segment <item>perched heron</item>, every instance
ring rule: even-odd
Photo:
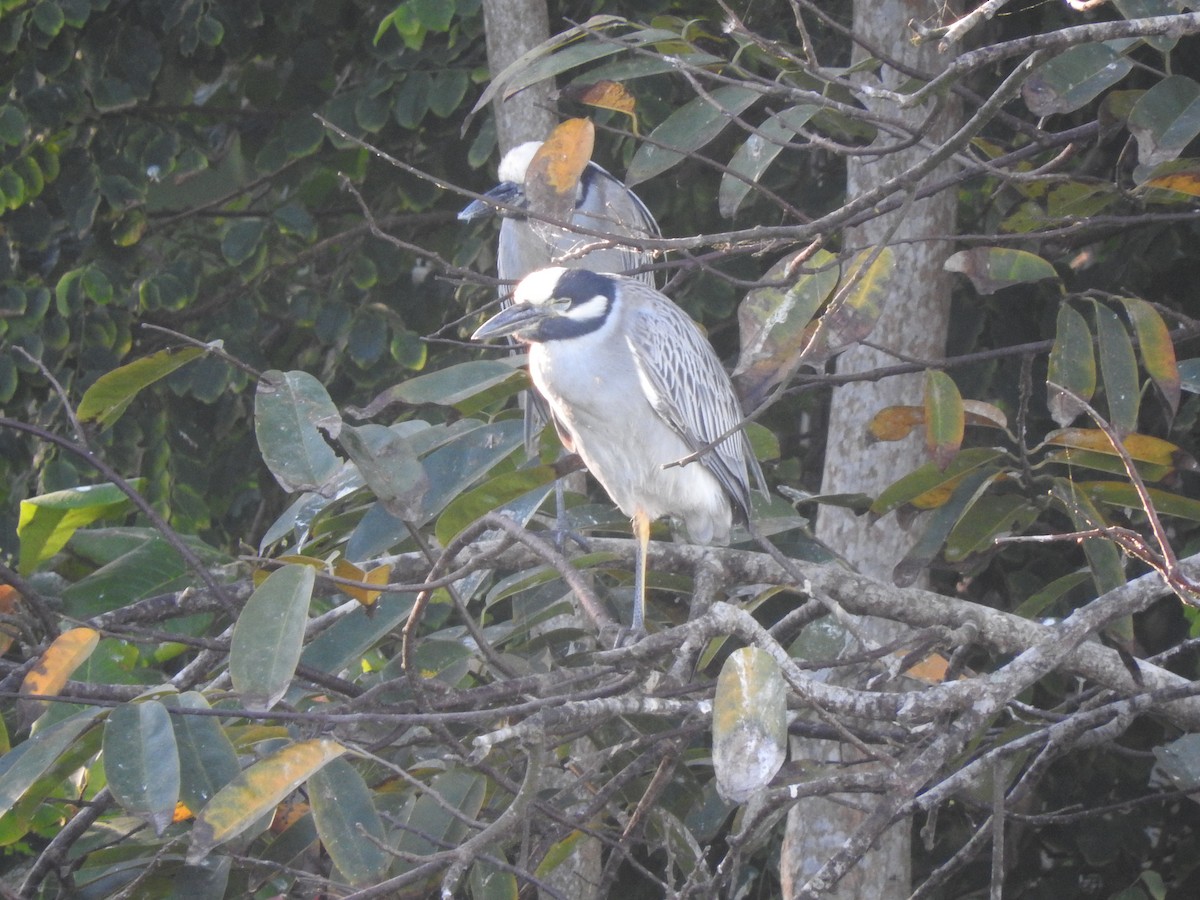
[[[497,213],[501,218],[497,250],[497,273],[502,282],[499,289],[502,308],[511,304],[511,285],[532,272],[553,265],[619,274],[642,268],[652,261],[651,253],[565,228],[553,223],[568,221],[571,226],[610,235],[610,239],[660,237],[659,225],[639,197],[602,167],[590,160],[595,129],[588,119],[570,119],[557,126],[545,141],[526,142],[510,149],[502,158],[498,170],[499,184],[483,195],[506,209],[484,200],[473,201],[457,215],[466,222]],[[524,417],[524,437],[527,454],[536,458],[539,433],[549,417],[545,405],[533,396],[521,396]],[[567,521],[562,480],[556,482],[556,543],[560,545],[571,533]],[[654,273],[646,270],[635,277],[654,287]]]
[[[489,199],[518,209],[504,209],[482,200],[473,201],[458,214],[459,220],[468,221],[492,214],[502,215],[497,252],[498,277],[503,281],[519,281],[532,271],[554,265],[620,274],[643,267],[651,261],[651,254],[632,247],[606,243],[604,238],[568,230],[523,214],[530,207],[526,179],[531,163],[543,146],[543,141],[522,143],[508,151],[501,161],[498,172],[500,183],[485,194]],[[640,199],[619,180],[597,164],[589,161],[583,168],[575,188],[574,207],[569,224],[574,227],[608,235],[613,240],[623,237],[658,237],[661,233],[655,219]],[[642,272],[637,277],[653,287],[653,272]],[[502,285],[501,294],[506,297],[508,289]],[[596,245],[592,250],[582,251],[590,245]]]
[[[762,474],[744,431],[735,430],[743,417],[731,383],[717,356],[694,322],[663,294],[635,279],[553,266],[528,275],[517,285],[513,304],[483,324],[472,336],[478,340],[510,335],[528,346],[531,380],[548,405],[564,446],[576,451],[619,508],[632,519],[637,545],[633,630],[644,631],[646,552],[651,523],[664,515],[681,519],[694,542],[727,542],[734,521],[750,522],[750,471],[765,492]],[[703,451],[695,463],[667,467],[698,451]]]

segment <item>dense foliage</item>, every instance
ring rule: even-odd
[[[800,795],[855,791],[876,813],[858,837],[914,812],[921,837],[916,870],[926,895],[966,896],[1003,877],[1014,895],[1184,896],[1197,883],[1195,789],[1197,565],[1176,562],[1200,551],[1197,468],[1200,365],[1188,349],[1200,331],[1200,162],[1187,155],[1200,131],[1199,20],[1167,3],[1027,10],[946,38],[950,70],[935,80],[910,72],[901,92],[865,91],[836,5],[777,4],[740,18],[703,4],[662,4],[656,15],[607,3],[555,9],[558,38],[499,79],[488,79],[478,2],[327,0],[0,0],[0,558],[4,705],[0,821],[6,883],[23,896],[424,896],[438,884],[474,897],[609,894],[709,896],[776,892],[780,814]],[[601,492],[572,498],[571,520],[591,541],[560,551],[543,538],[559,447],[549,432],[534,462],[522,451],[518,359],[482,352],[464,339],[494,296],[492,224],[464,226],[454,214],[488,179],[496,149],[488,101],[546,76],[559,79],[561,115],[596,118],[597,159],[635,184],[668,235],[657,243],[666,290],[706,327],[758,419],[750,431],[773,488],[756,521],[779,550],[761,553],[748,533],[728,552],[657,541],[651,556],[651,635],[636,645],[598,651],[628,609],[632,547],[625,522]],[[879,496],[818,497],[827,362],[856,341],[889,342],[869,329],[888,294],[889,249],[843,246],[841,230],[923,195],[957,191],[960,228],[948,268],[961,274],[947,359],[896,364],[924,374],[924,393],[878,414],[864,440],[925,440],[930,461]],[[841,159],[926,139],[888,115],[886,103],[925,102],[934,117],[951,90],[965,102],[967,124],[929,151],[929,166],[865,198],[844,196]],[[820,503],[845,504],[920,535],[889,586],[847,572],[805,527]],[[729,742],[748,728],[761,748],[781,747],[785,685],[792,735],[852,738],[888,765],[846,770],[799,758],[732,801]],[[915,629],[899,647],[842,646],[833,621],[839,611],[885,616]],[[890,676],[862,690],[830,687],[810,672],[841,662]],[[930,569],[942,594],[901,589]],[[830,871],[855,864],[858,844],[830,856]]]

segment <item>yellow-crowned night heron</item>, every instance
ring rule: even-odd
[[[476,340],[510,335],[529,346],[529,369],[533,383],[549,407],[564,445],[578,453],[621,510],[632,518],[637,545],[633,631],[644,629],[646,552],[650,523],[666,515],[682,520],[692,540],[727,542],[733,521],[750,521],[750,470],[762,486],[762,474],[744,431],[735,431],[690,465],[665,467],[716,441],[743,418],[732,385],[714,350],[691,319],[663,294],[635,279],[555,266],[530,274],[517,285],[513,304],[485,323],[472,335]]]
[[[499,289],[502,308],[511,304],[512,285],[533,271],[554,265],[620,274],[641,268],[652,262],[652,255],[634,247],[611,243],[599,237],[570,230],[540,218],[537,199],[545,194],[546,186],[531,182],[545,175],[544,167],[530,165],[548,142],[553,153],[560,135],[573,133],[584,141],[583,147],[571,146],[571,153],[582,149],[583,158],[590,157],[593,129],[587,120],[570,120],[557,127],[546,142],[534,141],[515,146],[504,155],[498,169],[499,184],[483,195],[507,208],[482,200],[473,201],[458,214],[459,220],[468,221],[492,214],[501,215],[497,251],[497,273],[502,282]],[[589,159],[579,169],[578,181],[573,187],[573,204],[568,225],[608,235],[613,239],[625,237],[640,238],[661,236],[660,227],[642,201],[617,178]],[[530,457],[537,456],[537,436],[549,417],[545,407],[535,396],[522,396],[526,449]],[[569,536],[562,481],[555,484],[556,510],[555,540],[560,545]],[[648,270],[635,276],[654,287],[654,274]],[[573,124],[586,126],[573,132],[565,131]],[[567,217],[560,213],[555,217],[560,221]]]

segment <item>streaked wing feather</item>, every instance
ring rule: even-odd
[[[653,408],[693,451],[699,450],[739,423],[742,415],[728,378],[716,354],[697,326],[684,313],[663,297],[636,284],[625,286],[641,293],[644,302],[629,309],[630,320],[626,338],[638,369],[639,378]],[[715,476],[741,509],[743,515],[749,516],[750,502],[747,466],[753,467],[757,475],[757,464],[743,431],[736,432],[700,458],[700,462]]]

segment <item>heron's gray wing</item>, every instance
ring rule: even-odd
[[[631,280],[622,287],[640,294],[643,301],[627,307],[628,323],[626,337],[638,371],[639,380],[654,411],[694,450],[700,450],[737,425],[743,419],[738,401],[718,357],[695,323],[666,297]],[[744,432],[734,432],[699,458],[725,488],[748,519],[750,511],[748,466],[762,484],[761,472]]]
[[[654,217],[638,196],[616,177],[595,163],[590,163],[583,175],[583,191],[572,220],[576,226],[618,237],[644,238],[661,236],[661,231]],[[652,254],[634,247],[620,245],[596,250],[583,257],[583,265],[596,271],[623,273],[648,265],[653,261]],[[656,279],[653,272],[642,272],[633,277],[653,287]],[[575,235],[577,246],[598,240],[585,235]]]

